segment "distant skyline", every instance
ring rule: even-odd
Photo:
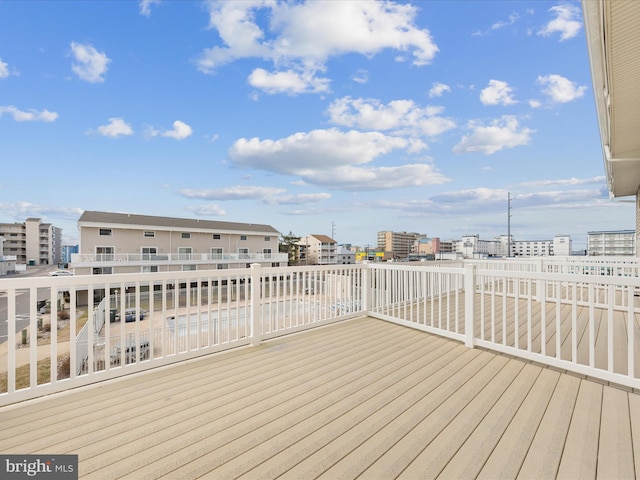
[[[283,233],[331,235],[334,224],[336,242],[375,246],[378,230],[413,231],[445,239],[458,239],[469,233],[488,239],[507,234],[507,195],[512,192],[511,233],[518,240],[552,239],[557,234],[570,234],[575,249],[586,248],[587,231],[634,229],[636,216],[632,199],[608,199],[580,1],[457,1],[381,2],[360,0],[291,2],[269,1],[5,1],[0,1],[0,222],[20,222],[36,216],[63,229],[64,243],[78,242],[77,219],[86,210],[269,224]]]

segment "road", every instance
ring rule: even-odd
[[[17,295],[16,300],[16,333],[25,328],[29,323],[29,296],[28,291]],[[8,340],[8,318],[7,313],[8,307],[6,295],[0,292],[0,344]],[[0,277],[3,279],[9,279],[13,277],[36,277],[45,275],[50,271],[55,270],[55,266],[47,265],[49,266],[42,266],[28,267],[26,272]],[[38,300],[45,300],[49,299],[49,289],[38,289]]]

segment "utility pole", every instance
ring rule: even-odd
[[[508,252],[507,257],[510,258],[511,256],[511,203],[511,195],[509,191],[508,193]]]

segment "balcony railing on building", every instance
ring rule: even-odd
[[[217,253],[213,254],[209,253],[171,253],[164,254],[146,253],[127,253],[79,254],[71,254],[71,267],[77,267],[86,265],[90,266],[94,264],[121,264],[125,263],[134,264],[155,263],[153,264],[174,263],[184,263],[185,261],[199,263],[225,263],[242,261],[243,262],[250,262],[254,261],[259,262],[265,261],[276,262],[287,262],[289,256],[285,253]]]

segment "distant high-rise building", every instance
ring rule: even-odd
[[[17,263],[36,265],[58,264],[62,259],[62,229],[47,223],[42,223],[41,218],[29,218],[23,223],[0,223],[0,236],[5,237],[4,248],[5,255],[15,255]]]
[[[414,242],[421,238],[426,237],[426,235],[414,232],[405,232],[379,231],[377,235],[377,243],[378,249],[387,252],[392,252],[394,257],[399,258],[407,258],[413,251]]]
[[[588,240],[587,255],[594,256],[633,256],[635,253],[635,230],[619,230],[617,231],[594,231],[588,232]]]

